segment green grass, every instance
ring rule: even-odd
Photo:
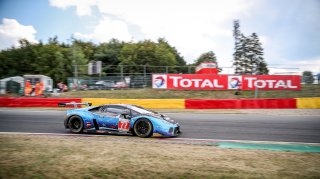
[[[234,90],[214,91],[198,91],[176,90],[160,90],[148,88],[143,89],[137,89],[115,90],[99,90],[77,91],[73,91],[62,93],[61,97],[97,98],[102,98],[125,99],[176,99],[197,98],[204,99],[202,98],[221,99],[226,99],[249,98],[255,98],[255,91],[241,91],[241,95],[234,95],[235,91]],[[258,90],[258,98],[290,98],[313,97],[320,97],[320,85],[303,85],[301,91],[268,91]]]

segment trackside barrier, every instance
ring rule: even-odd
[[[185,100],[183,99],[117,99],[97,98],[82,98],[82,101],[92,103],[93,106],[105,104],[132,104],[142,106],[146,108],[155,108],[170,109],[168,108],[175,109],[184,109],[185,107]]]
[[[185,109],[281,109],[296,108],[296,99],[220,99],[222,100],[216,99],[186,99],[185,102]]]
[[[1,97],[0,100],[0,107],[58,107],[58,103],[65,102],[81,102],[81,98],[42,98],[24,97],[19,98],[7,97]]]
[[[19,98],[9,97],[0,97],[0,107],[58,107],[57,103],[66,102],[87,102],[91,103],[95,106],[105,104],[133,104],[141,106],[148,108],[179,109],[292,109],[296,108],[305,109],[320,109],[320,97],[310,98],[267,99],[118,99],[96,98],[46,98],[24,97]]]
[[[319,109],[320,107],[320,97],[317,97],[313,98],[296,98],[297,102],[297,108],[304,109]]]

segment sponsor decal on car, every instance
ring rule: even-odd
[[[130,124],[130,120],[125,119],[121,119],[120,117],[118,124],[118,130],[121,131],[129,131]]]
[[[92,126],[91,122],[87,122],[86,124],[86,128],[91,128]]]

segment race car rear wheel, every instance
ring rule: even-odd
[[[69,119],[69,123],[68,124],[71,132],[76,133],[82,133],[84,126],[83,120],[78,116],[73,116]]]
[[[137,136],[145,138],[148,137],[152,136],[153,131],[153,127],[150,121],[147,119],[142,118],[142,119],[137,120],[134,125],[134,132]]]

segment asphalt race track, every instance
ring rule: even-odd
[[[267,110],[267,112],[255,113],[222,113],[206,112],[202,113],[198,112],[176,112],[166,113],[181,124],[182,134],[179,138],[208,139],[235,140],[269,141],[292,142],[315,143],[320,143],[320,113],[297,115],[294,113],[276,115],[272,110]],[[0,132],[19,132],[42,133],[70,133],[68,130],[64,129],[63,122],[65,112],[58,110],[27,109],[13,108],[0,108]]]

